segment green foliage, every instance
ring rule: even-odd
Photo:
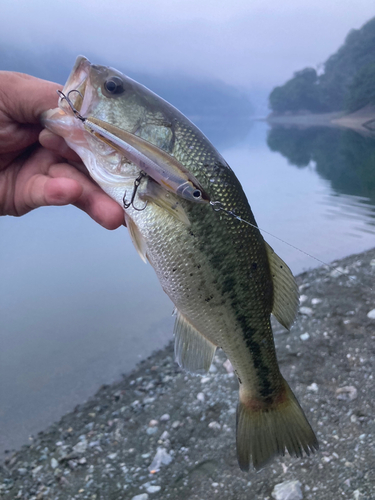
[[[373,18],[360,29],[350,31],[343,44],[336,53],[329,57],[324,66],[324,73],[316,78],[316,82],[301,82],[300,74],[309,70],[312,76],[313,69],[309,68],[296,73],[293,78],[280,87],[276,87],[271,93],[269,98],[270,108],[277,113],[288,111],[308,110],[313,112],[336,111],[347,109],[351,111],[357,108],[359,102],[361,107],[373,101],[375,82],[373,66],[375,62],[375,18]],[[361,86],[361,90],[356,91],[357,86]],[[297,91],[297,95],[293,94]]]
[[[363,67],[355,76],[348,89],[348,93],[346,97],[346,108],[352,112],[357,110],[369,104],[375,105],[375,62],[371,62],[371,63]]]
[[[269,132],[267,142],[271,150],[280,152],[291,164],[301,168],[314,164],[317,172],[322,178],[329,180],[333,189],[339,193],[354,195],[368,198],[375,202],[375,139],[364,137],[354,131],[348,130],[343,131],[335,128],[315,127],[309,127],[305,129],[277,127],[273,127]]]
[[[295,73],[293,78],[280,87],[276,87],[271,93],[269,97],[270,105],[273,110],[278,113],[282,113],[286,111],[297,111],[302,109],[310,111],[321,111],[319,92],[319,89],[317,84],[318,78],[315,68],[307,68]]]

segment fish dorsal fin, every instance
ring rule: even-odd
[[[290,329],[290,328],[296,317],[299,305],[299,294],[297,285],[293,275],[290,269],[285,263],[265,241],[272,279],[273,279],[274,295],[273,308],[272,312],[276,318],[285,328]]]
[[[147,245],[145,240],[134,222],[130,217],[125,214],[125,219],[126,225],[128,229],[133,243],[138,253],[143,261],[147,264],[147,254],[146,256]]]
[[[177,315],[174,328],[175,342],[175,357],[180,367],[193,374],[199,374],[206,373],[209,369],[216,351],[216,346],[194,328],[188,320],[177,310]]]
[[[171,215],[181,222],[190,227],[190,222],[185,211],[180,202],[177,196],[175,196],[171,193],[166,190],[158,184],[149,178],[147,183],[147,187],[144,193],[142,193],[142,198],[150,201],[166,211]]]

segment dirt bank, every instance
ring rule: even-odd
[[[333,127],[350,128],[365,136],[375,137],[375,106],[367,106],[351,114],[346,114],[343,112],[337,112],[321,114],[315,114],[311,113],[292,115],[271,115],[265,120],[272,125],[295,126],[301,127],[320,126]]]
[[[0,469],[0,496],[5,499],[34,499],[147,500],[175,499],[184,500],[250,500],[278,498],[274,490],[275,486],[286,481],[298,481],[294,499],[340,499],[369,500],[375,498],[375,390],[373,376],[375,365],[375,320],[367,315],[375,308],[375,249],[365,253],[344,259],[337,263],[341,272],[320,268],[298,276],[301,293],[301,312],[290,333],[279,327],[274,328],[280,368],[296,393],[318,436],[321,450],[313,457],[301,459],[279,458],[261,472],[242,473],[238,468],[235,453],[235,411],[237,399],[237,382],[224,364],[226,355],[219,351],[210,374],[203,378],[186,375],[175,364],[171,345],[141,363],[133,373],[114,385],[101,388],[94,397],[32,440],[28,446],[14,453],[8,453],[5,464]]]

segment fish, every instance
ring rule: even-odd
[[[174,107],[145,87],[113,68],[91,64],[84,56],[79,56],[63,90],[71,99],[70,105],[61,97],[58,108],[46,112],[42,119],[44,126],[64,138],[67,143],[81,158],[91,176],[105,192],[124,208],[125,192],[132,192],[134,200],[124,211],[125,222],[139,255],[154,268],[163,289],[175,305],[176,317],[174,329],[176,360],[183,369],[194,374],[203,374],[209,370],[217,348],[221,348],[231,362],[239,384],[239,398],[236,423],[236,444],[239,467],[244,471],[263,468],[274,456],[286,454],[299,457],[313,453],[318,449],[318,441],[299,403],[279,369],[270,319],[272,313],[283,326],[290,329],[297,313],[299,301],[298,288],[290,269],[265,241],[260,232],[241,184],[225,160],[199,129]],[[190,175],[189,179],[200,186],[210,203],[197,202],[179,195],[176,189],[167,189],[150,167],[147,177],[139,178],[141,169],[109,140],[108,131],[118,137],[118,128],[153,145],[153,152],[161,161],[165,153],[176,161],[175,170],[180,176],[186,170]],[[99,124],[101,135],[89,130],[90,123]],[[142,211],[137,205],[145,202]],[[133,186],[138,179],[137,190]]]

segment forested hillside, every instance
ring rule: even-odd
[[[360,29],[350,31],[345,40],[344,44],[324,63],[324,72],[319,76],[315,68],[306,68],[295,73],[293,77],[283,85],[273,89],[269,97],[269,105],[274,113],[296,112],[304,110],[317,113],[346,110],[355,111],[368,104],[375,104],[375,18],[373,18]]]

